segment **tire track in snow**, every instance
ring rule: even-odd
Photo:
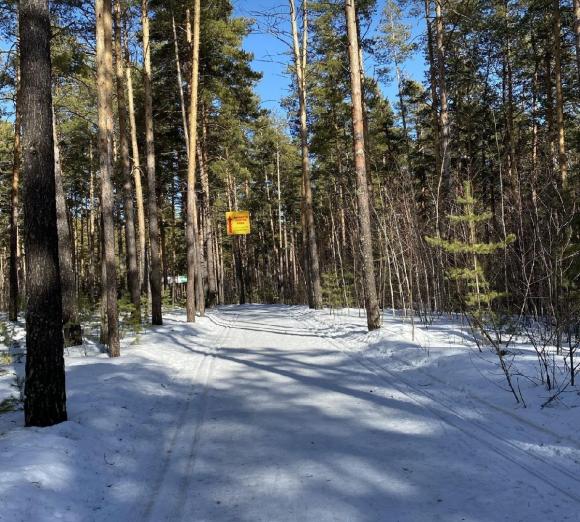
[[[191,390],[179,416],[169,443],[163,453],[164,462],[161,471],[158,475],[150,497],[142,513],[140,520],[155,522],[166,520],[172,522],[183,519],[184,502],[191,479],[195,462],[196,452],[207,410],[207,400],[209,385],[213,372],[217,352],[224,346],[233,325],[237,319],[237,315],[223,324],[217,323],[208,313],[207,317],[215,324],[217,324],[223,329],[214,338],[209,340],[207,353],[203,354],[194,371]],[[188,420],[195,418],[192,431]]]
[[[418,387],[406,379],[375,362],[364,359],[361,355],[354,352],[341,341],[330,336],[319,328],[320,323],[310,315],[300,314],[300,322],[309,326],[312,332],[318,335],[335,349],[345,354],[384,383],[393,388],[422,408],[470,438],[475,440],[488,450],[514,464],[535,478],[548,485],[580,505],[580,478],[575,474],[550,462],[534,453],[528,452],[493,430],[472,419],[463,416],[456,410],[455,405],[449,403]],[[431,408],[423,401],[419,400],[417,396],[422,397],[441,408]],[[532,467],[526,463],[531,457],[543,470]],[[412,393],[396,384],[398,380],[414,393]],[[554,477],[554,473],[560,475],[560,481]],[[474,434],[473,428],[479,432]],[[391,378],[386,378],[385,374]]]

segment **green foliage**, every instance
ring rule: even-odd
[[[15,397],[10,397],[1,401],[0,402],[0,414],[8,413],[17,410],[20,404],[20,400]]]
[[[432,246],[441,248],[447,252],[453,254],[468,254],[487,255],[495,253],[496,251],[505,249],[507,245],[514,242],[516,238],[515,234],[509,234],[504,241],[488,243],[468,243],[458,240],[447,240],[435,237],[425,237],[426,241]],[[478,221],[472,220],[473,224]],[[456,218],[461,216],[452,216]]]
[[[354,283],[354,278],[353,274],[349,272],[345,272],[343,276],[334,271],[329,272],[324,272],[322,275],[322,284],[323,300],[324,304],[331,308],[335,308],[348,307],[353,302],[352,291]]]
[[[94,317],[96,313],[96,305],[90,296],[84,294],[80,294],[77,299],[78,307],[78,319],[81,324],[90,322]]]
[[[464,191],[463,196],[457,197],[456,202],[464,209],[462,214],[448,216],[452,224],[457,226],[462,224],[466,225],[466,239],[444,239],[440,237],[425,237],[426,242],[432,247],[439,248],[450,254],[459,255],[463,254],[463,266],[455,267],[448,270],[446,275],[449,279],[460,283],[460,298],[468,308],[479,310],[484,306],[488,311],[492,302],[508,295],[504,292],[498,292],[491,289],[484,270],[478,256],[487,256],[504,249],[516,240],[515,234],[509,234],[504,241],[484,243],[477,241],[477,225],[489,221],[492,216],[491,212],[477,212],[478,201],[473,195],[471,182],[467,181],[464,184]]]
[[[127,332],[131,332],[138,336],[143,330],[141,319],[135,307],[128,296],[124,296],[118,300],[118,310],[120,318],[121,333]]]
[[[381,24],[379,28],[379,35],[376,41],[375,50],[380,63],[384,64],[378,71],[381,76],[385,79],[390,79],[390,65],[395,67],[397,77],[400,77],[400,68],[410,57],[417,50],[417,44],[411,40],[411,26],[402,22],[404,16],[402,4],[404,2],[393,0],[386,0],[382,15]]]
[[[0,321],[0,340],[6,347],[10,348],[13,343],[13,326],[9,323],[4,321]]]
[[[334,272],[326,272],[322,274],[322,281],[323,302],[331,308],[336,308],[344,306],[343,300],[344,302],[340,281],[338,275]]]

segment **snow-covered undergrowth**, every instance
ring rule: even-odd
[[[0,415],[16,410],[20,407],[22,397],[24,372],[25,338],[24,324],[20,322],[14,324],[4,320],[0,320]]]

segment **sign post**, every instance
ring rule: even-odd
[[[249,211],[231,211],[225,213],[227,229],[227,236],[246,235],[250,234],[251,230],[250,221],[250,215]]]
[[[238,236],[247,235],[251,233],[250,219],[250,215],[249,211],[230,211],[225,213],[227,232],[227,236]],[[245,304],[246,300],[245,293],[245,278],[244,274],[245,270],[241,252],[240,237],[234,237],[233,246],[233,251],[235,259],[236,273],[238,280],[240,294],[239,299],[240,304]]]

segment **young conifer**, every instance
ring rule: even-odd
[[[477,230],[477,225],[487,222],[492,218],[492,213],[488,211],[477,213],[478,200],[474,197],[470,180],[464,183],[464,194],[456,199],[457,203],[464,208],[462,214],[448,216],[451,223],[457,226],[464,225],[466,230],[465,240],[454,239],[446,240],[439,237],[425,237],[426,241],[432,246],[442,248],[445,252],[465,258],[465,265],[455,267],[447,271],[447,276],[458,283],[459,292],[464,292],[458,296],[464,305],[464,311],[472,327],[476,327],[488,343],[492,345],[498,357],[501,368],[506,378],[507,383],[517,403],[521,401],[512,382],[509,364],[505,360],[506,350],[502,348],[501,337],[501,328],[497,328],[497,317],[491,307],[491,303],[498,298],[507,296],[505,292],[499,292],[492,290],[480,260],[481,256],[490,255],[505,248],[516,239],[515,233],[507,235],[504,241],[484,243],[478,241]]]
[[[464,208],[461,214],[447,216],[453,225],[466,225],[466,240],[454,239],[449,240],[438,237],[425,237],[427,243],[434,247],[438,247],[451,254],[461,254],[465,255],[466,262],[465,266],[456,267],[447,271],[447,275],[452,280],[463,284],[464,294],[460,296],[462,300],[469,309],[480,311],[484,308],[489,309],[491,302],[506,295],[506,293],[494,291],[487,280],[484,269],[480,260],[481,256],[490,255],[505,248],[517,238],[514,234],[508,234],[504,241],[484,243],[478,241],[477,232],[477,225],[487,222],[493,217],[490,211],[477,212],[478,201],[473,195],[471,181],[465,181],[464,186],[464,195],[457,198],[457,203]]]

